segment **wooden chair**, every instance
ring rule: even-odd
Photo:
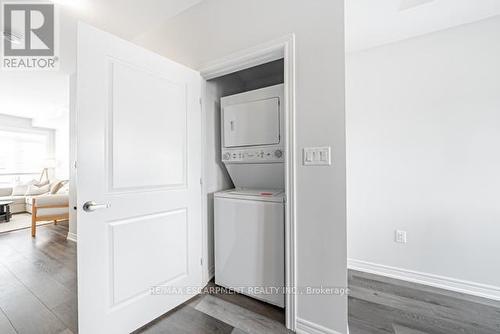
[[[32,237],[36,237],[36,223],[39,221],[53,221],[56,225],[58,220],[69,220],[69,203],[67,194],[62,194],[60,195],[56,195],[42,196],[32,199],[32,225],[31,229]]]

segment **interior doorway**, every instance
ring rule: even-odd
[[[285,220],[284,228],[285,308],[287,328],[295,330],[295,297],[294,292],[296,288],[295,257],[295,174],[294,89],[294,36],[291,35],[229,56],[212,64],[201,71],[205,80],[203,108],[203,137],[206,141],[204,148],[203,194],[204,244],[203,250],[204,268],[204,280],[207,282],[214,277],[214,220],[214,193],[221,190],[232,188],[235,184],[222,164],[221,147],[221,114],[220,97],[265,89],[277,85],[283,85],[284,158],[284,196],[286,200],[284,216]]]
[[[72,209],[69,204],[72,193],[69,188],[70,172],[70,159],[69,148],[70,79],[68,74],[63,72],[3,71],[0,77],[0,249],[0,279],[2,283],[0,302],[0,333],[34,333],[42,331],[46,333],[78,333],[77,300],[76,226],[70,218]]]
[[[36,236],[36,227],[56,221],[68,221],[69,215],[69,76],[63,73],[5,72],[0,78],[0,233],[30,228],[32,236]]]

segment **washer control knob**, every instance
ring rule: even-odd
[[[274,154],[276,158],[280,158],[284,155],[283,154],[282,150],[279,150],[279,149],[275,151]]]
[[[223,160],[229,160],[231,155],[229,154],[231,153],[224,153],[223,156]]]

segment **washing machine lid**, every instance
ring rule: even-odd
[[[254,200],[261,201],[276,202],[283,203],[285,198],[285,194],[283,190],[279,190],[273,189],[269,190],[261,189],[247,189],[242,188],[238,189],[232,189],[219,192],[215,193],[213,197],[220,198],[230,198],[235,199]]]

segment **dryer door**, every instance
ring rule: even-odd
[[[228,148],[233,147],[269,145],[280,144],[280,114],[279,112],[280,104],[278,96],[273,98],[263,99],[250,102],[225,106],[222,111],[223,125],[224,147]]]

